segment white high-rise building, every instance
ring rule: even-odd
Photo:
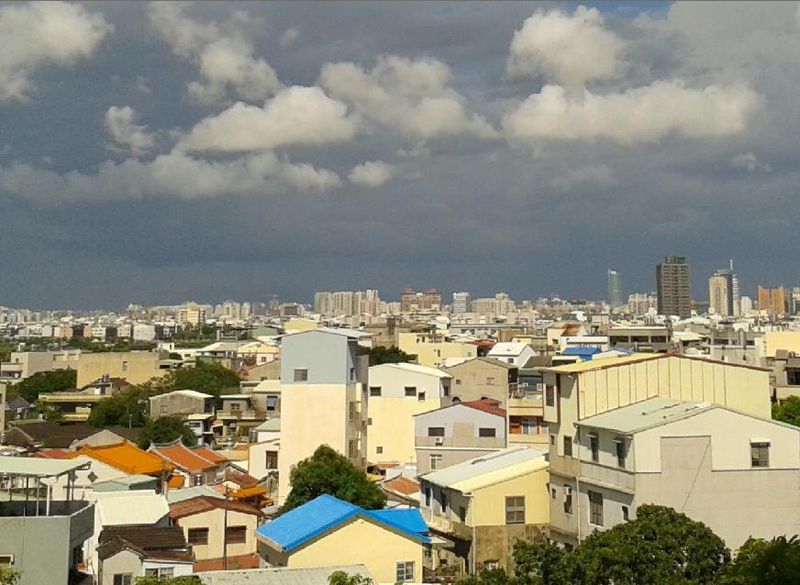
[[[461,314],[468,313],[470,309],[470,292],[453,292],[452,314]]]

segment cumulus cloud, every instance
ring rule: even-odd
[[[295,86],[283,90],[262,107],[248,105],[240,102],[217,115],[209,117],[199,122],[179,144],[179,148],[188,151],[214,151],[239,152],[270,149],[293,144],[320,144],[351,140],[359,127],[357,118],[348,114],[346,104],[329,97],[318,87]]]
[[[322,67],[319,83],[334,97],[352,103],[357,112],[375,122],[398,130],[415,139],[429,139],[440,136],[473,135],[482,138],[497,137],[497,132],[483,117],[468,113],[465,98],[450,87],[452,74],[448,66],[438,60],[429,58],[413,60],[391,55],[378,57],[376,65],[369,71],[351,62],[329,63]]]
[[[137,125],[133,122],[137,113],[129,106],[120,107],[112,106],[107,111],[105,117],[105,128],[117,147],[130,151],[135,157],[144,153],[155,145],[155,137],[148,131],[146,126]]]
[[[629,89],[621,93],[597,95],[585,90],[582,100],[573,100],[568,97],[564,88],[559,86],[545,86],[540,93],[532,95],[503,118],[503,127],[508,139],[524,141],[548,140],[593,142],[604,140],[626,145],[655,142],[670,134],[692,138],[721,137],[738,134],[744,130],[750,117],[759,106],[760,98],[752,89],[743,85],[710,85],[702,89],[687,88],[681,81],[657,81],[648,86]]]
[[[604,28],[603,18],[597,9],[579,6],[572,15],[559,10],[537,11],[525,21],[521,29],[516,31],[513,38],[507,67],[510,74],[516,76],[526,75],[543,76],[571,88],[580,88],[588,81],[616,78],[624,71],[626,64],[621,57],[626,44],[612,32]]]
[[[90,12],[82,6],[63,2],[35,2],[28,4],[13,4],[0,7],[0,101],[25,101],[31,89],[31,78],[37,70],[48,65],[69,66],[92,55],[103,40],[114,28],[100,15]]]
[[[289,190],[320,192],[338,187],[342,182],[336,173],[306,164],[295,164],[270,152],[260,153],[228,161],[209,161],[174,151],[145,162],[130,158],[120,163],[105,161],[93,175],[74,171],[62,174],[28,164],[16,162],[6,167],[0,167],[0,190],[49,204],[85,200],[106,200],[110,198],[127,198],[176,197],[184,199],[197,199],[221,196],[241,195],[262,196],[285,192]]]
[[[299,36],[299,27],[290,27],[282,34],[279,40],[279,43],[281,47],[287,48],[291,46],[295,43]]]
[[[574,188],[586,186],[591,187],[607,187],[615,183],[615,179],[613,171],[608,165],[601,164],[599,165],[593,165],[572,170],[563,175],[556,178],[551,181],[551,185],[556,189],[563,192],[567,192],[573,190]]]
[[[394,168],[390,165],[381,161],[368,161],[355,166],[347,176],[351,183],[366,187],[375,188],[379,187],[390,181],[394,174]]]
[[[772,167],[769,163],[759,160],[757,156],[752,152],[746,152],[738,155],[731,159],[730,163],[732,167],[751,173],[758,171],[768,173],[772,171]]]
[[[157,2],[151,4],[149,12],[150,21],[157,34],[169,44],[176,56],[194,62],[203,80],[190,82],[187,87],[190,97],[201,103],[212,104],[224,100],[230,91],[240,98],[252,101],[260,101],[278,91],[281,85],[273,68],[264,60],[255,56],[251,41],[233,26],[224,30],[215,24],[197,21],[186,14],[187,4],[172,2]]]

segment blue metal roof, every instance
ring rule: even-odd
[[[599,348],[593,347],[566,347],[562,353],[562,355],[566,355],[579,356],[583,360],[591,360],[593,356],[601,351]]]
[[[256,530],[257,534],[279,545],[283,551],[290,551],[317,537],[324,532],[341,524],[355,516],[360,516],[394,529],[418,541],[429,542],[427,535],[428,528],[417,509],[387,510],[366,510],[327,494],[323,494],[311,501],[296,508],[261,526]]]

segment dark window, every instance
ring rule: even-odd
[[[247,526],[229,526],[225,532],[226,536],[226,540],[228,544],[243,544],[247,542]]]
[[[266,469],[274,470],[278,468],[277,464],[278,458],[278,452],[265,452],[265,465]]]
[[[766,442],[751,442],[751,461],[752,467],[769,467],[769,451],[770,443]]]
[[[479,437],[496,437],[496,429],[494,428],[479,428]]]
[[[573,454],[572,449],[572,437],[568,436],[564,436],[563,441],[563,451],[565,457],[572,457]]]
[[[524,496],[507,496],[505,500],[506,520],[506,524],[525,524],[525,501]]]
[[[294,379],[293,377],[294,382],[303,382],[308,380],[308,369],[296,368],[294,371]]]
[[[555,386],[551,385],[546,385],[546,393],[545,391],[546,398],[546,404],[549,408],[555,406]]]
[[[132,580],[132,573],[125,573],[123,574],[115,574],[113,577],[113,585],[132,585],[133,581]]]
[[[629,519],[629,508],[626,506],[622,506],[622,516],[624,521],[628,521]]]
[[[626,463],[625,440],[622,438],[616,438],[615,441],[615,445],[617,461],[618,467],[622,468],[626,468]]]
[[[204,545],[208,544],[209,528],[189,528],[187,538],[189,544],[194,545]]]
[[[428,437],[445,437],[445,427],[428,427],[428,432],[427,430]]]
[[[369,392],[370,396],[377,396],[377,397],[381,396],[381,394],[382,390],[380,386],[372,386],[369,388]]]
[[[419,392],[418,396],[417,394],[418,401],[424,401],[426,396],[426,393],[424,392]]]
[[[376,454],[383,454],[383,446],[376,446]]]
[[[593,433],[589,435],[589,444],[591,452],[591,457],[593,462],[599,462],[599,439],[598,435]]]
[[[572,514],[573,503],[572,502],[572,490],[570,486],[565,486],[564,489],[565,493],[564,500],[564,512],[567,514]]]
[[[588,491],[588,494],[590,506],[590,515],[589,520],[591,524],[598,526],[603,526],[603,497],[601,493],[592,491]]]
[[[406,398],[407,397],[412,397],[416,396],[417,390],[415,386],[406,386],[404,389]]]
[[[430,507],[431,501],[431,488],[429,487],[425,487],[424,489],[425,501],[425,505],[426,507]]]

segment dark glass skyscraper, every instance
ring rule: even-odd
[[[691,303],[689,272],[689,267],[684,256],[668,256],[663,263],[658,264],[656,273],[658,300],[658,313],[664,315],[676,315],[682,318],[688,318],[691,314],[690,302]]]

